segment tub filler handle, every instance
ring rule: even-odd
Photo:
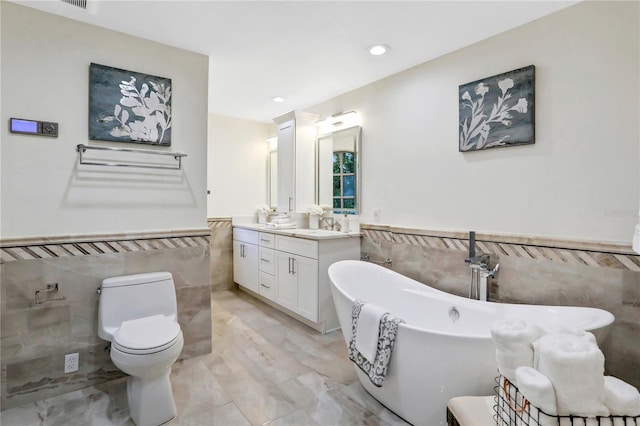
[[[392,259],[393,258],[389,257],[384,261],[380,261],[372,260],[371,259],[368,253],[362,253],[360,260],[381,265],[389,265],[390,269],[392,266]]]

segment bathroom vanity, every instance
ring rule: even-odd
[[[259,224],[243,224],[233,226],[233,271],[234,281],[245,291],[274,307],[323,333],[339,328],[339,323],[331,294],[328,267],[339,260],[360,259],[360,233],[343,233],[335,231],[299,229],[275,230]]]

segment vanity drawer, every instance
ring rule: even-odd
[[[259,236],[259,232],[240,228],[233,228],[233,239],[239,241],[246,242],[246,243],[258,245]]]
[[[275,278],[274,276],[264,272],[260,272],[260,283],[259,294],[271,300],[275,300]]]
[[[266,233],[261,232],[259,235],[259,245],[263,247],[274,248],[275,246],[275,236],[274,234]]]
[[[276,249],[282,251],[315,259],[318,259],[318,242],[316,241],[277,235],[276,238]]]
[[[259,247],[259,259],[260,271],[266,272],[266,273],[274,275],[275,273],[275,256],[274,251],[275,250],[263,247]]]

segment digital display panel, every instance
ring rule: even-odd
[[[27,133],[38,134],[38,122],[30,120],[17,119],[11,118],[11,132]]]

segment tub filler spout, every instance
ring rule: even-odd
[[[469,298],[482,301],[487,301],[488,299],[490,278],[494,278],[499,268],[499,263],[493,269],[489,270],[490,256],[486,254],[476,256],[467,258],[465,261],[469,266],[471,270],[471,276],[469,292]]]

